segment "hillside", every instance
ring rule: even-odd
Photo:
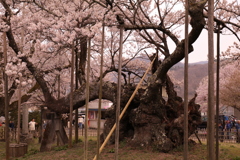
[[[189,66],[189,70],[188,74],[189,78],[188,82],[189,84],[188,86],[189,98],[192,98],[194,95],[197,88],[199,84],[202,79],[203,78],[208,75],[208,65],[207,61],[203,62],[195,63],[190,63]],[[184,97],[184,64],[180,62],[174,66],[173,66],[169,72],[169,76],[170,76],[176,88],[176,90],[178,94],[180,97]]]
[[[207,61],[203,61],[201,62],[193,63],[189,63],[189,99],[193,97],[197,88],[199,84],[202,79],[203,78],[208,75],[208,63]],[[172,67],[168,73],[172,80],[175,86],[177,92],[179,96],[183,98],[184,96],[184,63],[178,62],[180,63],[178,63]],[[108,80],[112,81],[117,82],[117,73],[116,72],[109,74],[108,79]],[[146,63],[147,63],[146,66],[149,62],[149,59],[144,55],[141,57],[137,59]],[[131,80],[135,80],[133,81],[137,84],[139,81],[140,80],[139,77],[134,77],[136,76],[132,74],[131,76]],[[138,67],[137,66],[138,73],[140,72],[144,73],[145,69],[144,67],[143,69]]]

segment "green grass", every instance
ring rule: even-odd
[[[80,160],[84,159],[84,139],[80,138],[77,143],[73,143],[73,147],[69,148],[68,145],[60,146],[53,145],[52,150],[47,152],[39,152],[40,145],[36,140],[29,144],[28,148],[28,152],[25,156],[17,158],[11,158],[11,160],[50,160],[54,159],[65,160]],[[119,160],[162,160],[183,160],[183,147],[181,146],[175,149],[168,153],[160,153],[156,151],[150,149],[144,148],[139,149],[138,147],[134,148],[129,146],[124,140],[123,142],[120,142],[119,147],[118,153]],[[240,160],[239,149],[240,151],[240,144],[220,143],[220,156],[220,160]],[[207,145],[203,143],[202,145],[198,144],[189,146],[189,159],[199,160],[203,160],[207,159]],[[114,145],[107,145],[102,151],[100,155],[100,160],[104,160],[108,159],[110,160],[114,159],[116,150]],[[88,141],[88,159],[92,160],[96,153],[97,148],[97,144],[96,137],[91,137]],[[5,159],[5,143],[0,141],[0,160]]]

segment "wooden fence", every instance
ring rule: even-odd
[[[12,129],[10,127],[9,131],[10,141],[15,141],[16,139],[16,128]],[[5,139],[5,126],[0,126],[0,141],[4,141]]]
[[[240,143],[240,130],[232,129],[229,131],[219,131],[219,140],[220,142],[235,143]],[[207,141],[207,130],[205,129],[198,129],[197,131],[196,129],[196,134],[191,135],[190,138],[194,140],[198,141],[198,139],[201,141]],[[0,141],[4,141],[5,137],[5,135],[4,126],[0,126]],[[10,130],[10,141],[14,141],[16,138],[16,130],[14,129],[15,130]],[[88,132],[88,136],[97,136],[97,130],[95,129],[89,129]],[[84,129],[79,129],[78,132],[79,136],[84,136]],[[66,129],[67,135],[68,133],[68,129]],[[74,130],[73,132],[73,136],[75,134]],[[101,133],[103,132],[101,129]]]
[[[218,131],[219,140],[220,142],[233,143],[240,143],[240,130],[232,129],[228,131],[225,130],[221,131],[223,130]],[[191,135],[191,137],[190,138],[194,140],[198,140],[199,139],[201,141],[207,141],[207,130],[205,129],[198,129],[197,131],[196,129],[196,134]]]
[[[9,133],[10,135],[10,141],[15,141],[16,139],[16,132],[17,134],[15,127],[12,131],[11,128]],[[5,133],[4,126],[0,126],[0,141],[4,141],[5,139]],[[88,129],[88,136],[97,136],[97,130],[95,129]],[[85,130],[83,129],[78,129],[78,132],[79,136],[84,136]],[[69,132],[69,131],[67,128],[66,130],[67,136]],[[75,131],[74,133],[74,128],[72,133],[74,137]],[[101,133],[104,131],[102,130],[99,132]]]
[[[4,126],[0,126],[0,141],[3,141],[5,138],[5,133]]]

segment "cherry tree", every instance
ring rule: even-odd
[[[221,56],[226,59],[230,59],[231,62],[231,59],[238,60],[239,58],[240,44],[236,42],[231,46],[229,46],[229,48],[224,52],[223,52]]]
[[[223,106],[231,106],[237,109],[239,109],[238,100],[238,88],[239,90],[237,79],[238,79],[239,67],[238,61],[231,58],[232,59],[227,58],[229,59],[222,59],[221,61],[220,74],[219,78],[220,92],[219,91],[220,99],[220,105]],[[208,89],[208,77],[204,77],[200,83],[199,86],[196,91],[198,95],[197,99],[196,100],[201,106],[201,111],[206,113],[207,109],[207,105]],[[215,84],[216,82],[216,73],[215,76]]]
[[[136,86],[136,81],[127,80],[123,75],[134,75],[141,77],[143,73],[138,69],[144,69],[146,65],[140,68],[132,65],[139,61],[140,54],[149,53],[149,48],[154,49],[155,54],[163,59],[156,59],[155,69],[146,81],[146,88],[137,94],[128,109],[120,124],[120,140],[127,137],[132,139],[131,145],[154,146],[157,150],[166,152],[183,143],[183,101],[174,90],[174,85],[167,74],[169,69],[184,58],[184,40],[181,36],[182,27],[184,20],[184,4],[182,0],[166,1],[157,0],[143,1],[97,1],[93,0],[79,1],[75,0],[49,1],[45,2],[33,0],[25,1],[19,1],[1,0],[2,13],[0,23],[1,31],[6,31],[9,44],[9,51],[16,55],[20,61],[25,63],[29,73],[34,77],[33,83],[37,83],[41,90],[41,97],[43,105],[47,106],[50,111],[60,114],[69,112],[69,95],[62,94],[58,97],[56,91],[56,81],[59,76],[62,89],[69,89],[69,69],[71,56],[75,54],[77,58],[76,85],[81,84],[75,89],[73,97],[74,109],[81,107],[85,104],[86,81],[85,74],[87,51],[87,47],[92,47],[91,56],[92,60],[90,93],[89,100],[98,99],[99,89],[99,66],[102,26],[104,25],[109,34],[105,36],[106,44],[104,51],[104,74],[105,80],[103,84],[103,98],[111,101],[116,105],[116,82],[109,81],[108,75],[117,71],[118,62],[117,57],[119,48],[118,37],[118,26],[122,26],[125,30],[124,35],[124,60],[122,74],[125,80],[122,87],[121,109],[126,104]],[[199,37],[203,29],[207,28],[206,20],[207,16],[207,0],[191,0],[189,9],[191,30],[188,35],[189,41],[189,54],[194,50],[192,45]],[[216,14],[215,21],[222,26],[223,33],[236,33],[239,29],[239,21],[236,17],[238,2],[230,2],[223,0],[216,3]],[[193,133],[200,119],[199,105],[195,104],[195,96],[189,103],[189,136]],[[107,114],[107,120],[102,138],[105,138],[115,119],[114,114],[115,106]],[[64,130],[60,127],[61,143],[67,143],[67,137]],[[53,141],[48,137],[44,137],[42,151],[47,149],[47,142]],[[166,101],[162,96],[162,86],[166,86],[168,97]],[[170,53],[169,41],[173,42],[175,46],[174,52]],[[91,38],[92,46],[87,46],[87,40]],[[54,130],[53,126],[46,127]],[[115,141],[112,137],[110,142]]]
[[[51,103],[57,108],[62,102],[57,102],[58,100],[56,92],[56,80],[61,74],[62,91],[70,86],[66,85],[66,80],[69,85],[69,74],[70,59],[73,47],[76,45],[75,50],[81,56],[81,62],[79,67],[83,76],[80,75],[80,79],[84,82],[85,61],[84,57],[86,57],[86,39],[94,34],[99,25],[98,20],[90,17],[98,17],[102,15],[100,10],[96,10],[93,8],[88,8],[88,3],[82,2],[81,3],[74,1],[66,1],[63,3],[54,2],[45,4],[38,1],[29,1],[29,3],[22,3],[18,1],[1,1],[2,7],[6,10],[2,12],[1,25],[1,30],[6,32],[11,50],[9,51],[15,54],[18,59],[16,60],[23,62],[28,69],[28,70],[35,79],[36,84],[41,87],[41,94],[36,96],[43,100],[42,101],[43,105],[48,106],[50,110],[52,108],[47,105]],[[16,74],[15,69],[17,69],[16,64],[12,63],[13,60],[9,59],[9,63],[6,69],[9,76]],[[61,142],[63,143],[67,143],[67,137],[62,127],[60,134],[63,134]],[[54,4],[60,4],[57,6]],[[44,18],[38,18],[40,17],[46,17]]]
[[[234,65],[230,68],[233,72],[233,73],[228,75],[225,80],[224,82],[225,83],[221,85],[220,95],[220,99],[221,103],[227,106],[231,106],[239,110],[240,110],[239,97],[239,81],[238,83],[239,77],[239,64],[235,65]],[[229,73],[229,70],[228,71]]]
[[[28,4],[15,2],[1,1],[2,4],[5,9],[5,13],[9,13],[8,17],[3,12],[2,24],[7,24],[6,29],[10,47],[13,49],[8,52],[12,52],[13,58],[8,60],[9,62],[6,68],[6,72],[15,82],[19,82],[19,80],[14,80],[18,75],[16,71],[18,68],[14,61],[23,62],[24,66],[26,66],[33,77],[35,77],[34,83],[41,88],[41,92],[36,92],[31,98],[31,102],[36,101],[40,102],[51,110],[56,109],[57,113],[65,113],[70,111],[67,108],[63,109],[59,106],[69,106],[69,102],[63,102],[64,96],[69,93],[60,93],[62,99],[58,100],[57,85],[56,81],[60,75],[61,91],[65,91],[69,90],[70,79],[69,78],[69,67],[71,63],[70,60],[73,49],[79,59],[79,65],[76,73],[79,73],[78,78],[80,84],[83,84],[85,80],[85,72],[87,43],[87,37],[91,37],[95,43],[92,49],[97,53],[93,53],[92,56],[95,60],[99,58],[99,48],[97,48],[99,42],[99,33],[97,33],[102,23],[98,21],[104,12],[96,8],[86,7],[90,4],[83,2],[82,3],[67,1],[56,7],[55,2],[45,4],[34,1]],[[112,61],[107,68],[106,74],[111,67],[113,68],[109,71],[117,71],[115,62],[118,50],[118,46],[110,49],[110,54]],[[113,40],[112,45],[118,45],[116,37],[114,42]],[[136,56],[142,48],[141,48],[132,56]],[[130,60],[126,60],[125,64],[126,68]],[[99,68],[95,70],[95,74],[99,74]],[[113,27],[108,30],[116,30],[116,27]],[[5,25],[3,25],[2,30],[5,31]],[[93,66],[98,64],[96,60]],[[52,11],[53,5],[56,10]],[[114,40],[113,34],[110,39]],[[39,17],[46,17],[40,20]],[[129,51],[125,51],[129,54],[131,54]],[[66,143],[65,139],[62,143]],[[91,18],[91,16],[96,18]]]
[[[227,66],[222,69],[226,72],[225,78],[221,86],[220,95],[221,103],[228,106],[231,106],[239,110],[240,109],[239,104],[239,100],[238,96],[239,92],[238,93],[239,87],[239,82],[238,84],[239,74],[239,53],[240,49],[239,46],[240,44],[236,42],[235,41],[234,45],[229,47],[226,51],[222,53],[222,55],[226,60]]]

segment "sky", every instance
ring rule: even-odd
[[[206,30],[203,30],[202,34],[200,36],[194,44],[193,43],[194,50],[193,52],[189,54],[189,63],[194,63],[204,61],[208,61],[208,34]],[[224,51],[226,51],[229,46],[233,45],[234,42],[238,42],[239,43],[237,38],[235,36],[231,35],[220,35],[220,53]],[[216,44],[217,43],[216,36],[218,34],[214,34],[214,42],[215,46],[214,51],[215,52],[214,57],[216,57],[216,51],[217,53]],[[184,60],[181,61],[184,62]]]

